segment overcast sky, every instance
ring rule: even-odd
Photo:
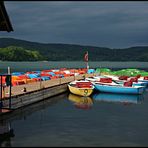
[[[0,32],[0,37],[12,37],[14,38],[43,43],[63,43],[85,45],[89,45],[102,47],[117,48],[122,48],[141,45],[148,45],[148,1],[84,1],[33,1],[6,1],[5,6],[13,27],[14,32]]]

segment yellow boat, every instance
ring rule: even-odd
[[[81,96],[89,96],[93,93],[94,87],[92,83],[88,81],[82,80],[78,81],[73,81],[68,84],[68,87],[71,93]]]

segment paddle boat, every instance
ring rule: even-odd
[[[70,82],[68,85],[69,91],[74,94],[81,96],[89,96],[93,93],[94,87],[92,83],[88,81],[84,80],[77,80]]]
[[[141,103],[144,98],[143,95],[135,95],[125,94],[109,93],[95,93],[92,95],[92,99],[95,101],[110,102],[117,102],[127,104],[136,104]]]

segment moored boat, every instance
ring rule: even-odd
[[[144,76],[146,77],[140,77],[138,80],[138,82],[146,83],[147,88],[148,86],[148,76]]]
[[[122,85],[116,85],[104,84],[97,82],[92,82],[94,85],[95,89],[101,92],[117,93],[130,94],[143,94],[146,88],[143,86],[134,86],[126,84],[126,86]]]
[[[118,84],[125,85],[123,84],[127,81],[131,81],[132,82],[132,86],[142,86],[147,87],[147,83],[148,81],[146,82],[145,80],[141,81],[140,81],[138,77],[134,77],[122,76],[120,77],[112,75],[104,75],[104,78],[108,78],[112,79],[112,82]],[[96,79],[100,77],[94,77]]]
[[[71,93],[81,96],[89,96],[93,93],[94,87],[92,83],[88,81],[84,80],[81,80],[79,81],[76,80],[71,82],[68,84],[68,87]]]

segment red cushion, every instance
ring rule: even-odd
[[[121,76],[120,75],[119,80],[126,80],[130,77],[126,76]]]
[[[133,83],[132,81],[126,81],[125,83],[124,81],[124,86],[131,87]]]
[[[138,78],[136,77],[131,77],[130,80],[132,82],[138,82]]]
[[[86,88],[91,88],[92,84],[91,82],[76,82],[76,86],[82,88],[86,87],[84,88],[88,87]]]
[[[144,80],[148,80],[148,76],[144,76]]]
[[[100,78],[100,82],[107,83],[112,83],[112,78]]]

